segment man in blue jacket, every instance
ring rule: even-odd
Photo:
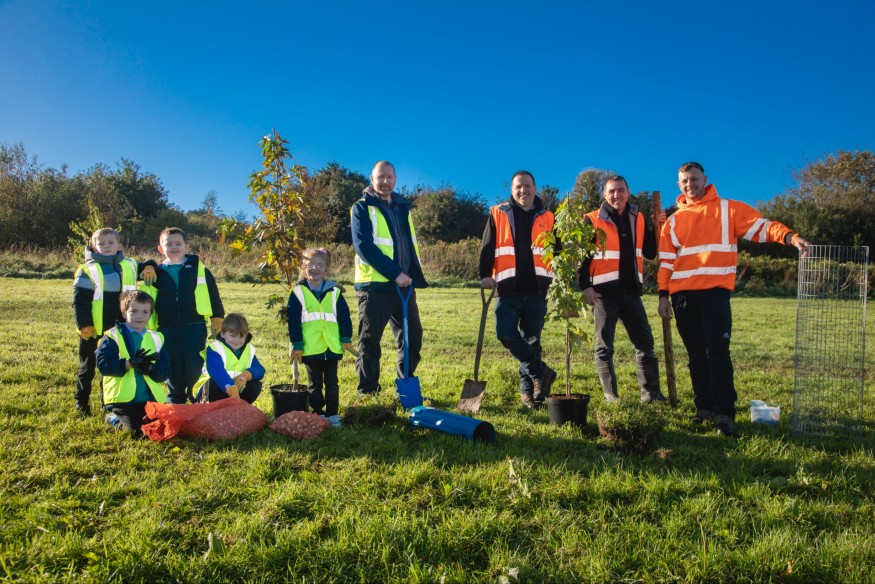
[[[421,288],[427,287],[421,266],[414,226],[410,215],[411,203],[393,190],[396,183],[395,167],[389,162],[382,160],[373,167],[370,184],[363,192],[362,198],[354,204],[351,210],[351,224],[353,245],[356,253],[354,286],[357,293],[359,318],[358,351],[356,366],[359,379],[358,392],[362,394],[376,393],[381,389],[379,382],[381,349],[380,342],[387,323],[391,326],[398,347],[397,376],[403,377],[404,368],[402,304],[396,288],[406,294],[408,287]],[[415,292],[411,291],[408,308],[409,371],[412,376],[419,362],[422,343],[422,329]]]

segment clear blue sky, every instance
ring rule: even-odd
[[[516,169],[529,169],[539,181],[569,190],[578,172],[589,167],[614,169],[627,177],[633,190],[662,190],[664,198],[677,195],[676,168],[687,160],[699,160],[722,195],[755,203],[785,190],[790,170],[838,149],[875,149],[874,1],[780,2],[412,2],[83,2],[0,0],[0,143],[21,143],[46,166],[68,165],[71,173],[128,157],[163,180],[172,201],[184,209],[197,208],[207,192],[214,189],[225,212],[255,209],[248,204],[247,177],[260,163],[257,141],[274,126],[290,141],[295,161],[315,169],[332,160],[367,175],[378,158],[395,161],[400,185],[448,183],[493,201],[507,194],[506,183]]]

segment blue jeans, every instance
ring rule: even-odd
[[[536,293],[518,293],[510,295],[497,297],[495,306],[496,324],[496,331],[498,339],[519,362],[520,388],[521,393],[530,394],[534,391],[532,377],[538,377],[543,373],[545,365],[541,358],[540,336],[544,325],[547,307],[546,296]]]

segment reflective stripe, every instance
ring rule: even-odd
[[[206,285],[207,282],[205,277],[201,278],[202,277],[198,277],[195,282],[199,285]]]
[[[394,243],[391,237],[387,238],[378,236],[378,229],[377,208],[374,206],[369,206],[368,209],[372,225],[372,236],[375,244],[378,245],[393,246]]]
[[[673,264],[667,263],[660,263],[659,268],[660,269],[666,269],[670,271],[674,271],[674,268]]]
[[[730,266],[726,267],[702,267],[691,270],[678,271],[673,273],[671,277],[672,280],[686,279],[695,276],[705,275],[720,276],[731,274],[736,272],[736,266]]]
[[[515,268],[510,268],[497,273],[495,276],[496,283],[502,281],[508,278],[515,277],[516,273],[516,269]]]
[[[636,248],[636,257],[643,257],[643,252],[641,248]]]
[[[512,255],[516,254],[514,248],[506,246],[504,247],[497,247],[495,250],[495,257],[498,257]]]
[[[544,247],[536,247],[534,246],[530,249],[532,249],[533,255],[537,255],[542,256],[544,251]]]
[[[535,272],[536,276],[541,276],[548,277],[552,278],[553,272],[545,268],[536,266],[535,268]]]
[[[620,260],[620,251],[613,251],[601,250],[594,253],[593,259],[612,260]]]
[[[134,259],[126,258],[121,261],[120,266],[122,269],[122,274],[121,278],[122,282],[122,291],[125,292],[133,291],[137,289],[137,263]]]
[[[743,238],[749,240],[753,240],[754,237],[756,237],[756,233],[763,225],[767,221],[763,218],[758,218],[754,223],[748,231],[744,234]]]
[[[733,253],[737,253],[737,245],[733,244],[707,244],[698,246],[682,248],[679,252],[679,256],[695,255],[701,253],[716,252]]]
[[[772,222],[767,219],[763,226],[759,236],[759,242],[768,242],[768,230]]]
[[[669,233],[673,246],[677,249],[681,247],[680,243],[675,232],[676,219],[676,215],[672,214],[669,219]]]
[[[103,300],[104,296],[102,271],[99,266],[95,264],[86,265],[84,265],[95,287],[94,291],[93,300]]]
[[[677,258],[677,254],[666,252],[659,252],[659,259],[673,260]]]
[[[721,199],[721,214],[722,242],[724,245],[729,243],[729,199]]]
[[[300,303],[302,307],[302,311],[301,315],[302,323],[322,320],[330,322],[337,322],[337,318],[335,314],[323,312],[308,312],[306,306],[306,302],[303,291],[302,286],[301,285],[294,287],[293,292]],[[332,290],[332,305],[335,312],[336,313],[337,293],[337,289],[336,288]]]
[[[592,277],[592,284],[597,285],[602,284],[606,282],[617,280],[619,279],[619,271],[615,271],[613,272],[609,272]]]

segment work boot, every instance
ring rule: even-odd
[[[533,397],[534,401],[538,403],[543,403],[545,399],[550,393],[551,387],[557,376],[557,372],[544,364],[542,374],[537,377],[533,377],[533,386],[534,384]]]
[[[694,426],[700,426],[706,421],[713,421],[717,415],[713,411],[706,409],[698,409],[696,414],[690,419],[690,423]]]
[[[603,393],[606,403],[615,403],[619,402],[619,397],[615,389],[610,391],[604,391]]]
[[[74,411],[82,417],[90,417],[92,414],[89,403],[85,402],[79,402],[77,401],[74,406]]]
[[[538,409],[541,404],[536,402],[531,394],[525,393],[520,393],[520,400],[522,405],[529,409]]]
[[[735,436],[734,421],[732,417],[724,415],[718,415],[716,418],[715,428],[718,436]]]
[[[652,392],[648,392],[642,391],[641,396],[641,402],[646,404],[654,401],[663,402],[667,401],[666,396],[658,389]]]

